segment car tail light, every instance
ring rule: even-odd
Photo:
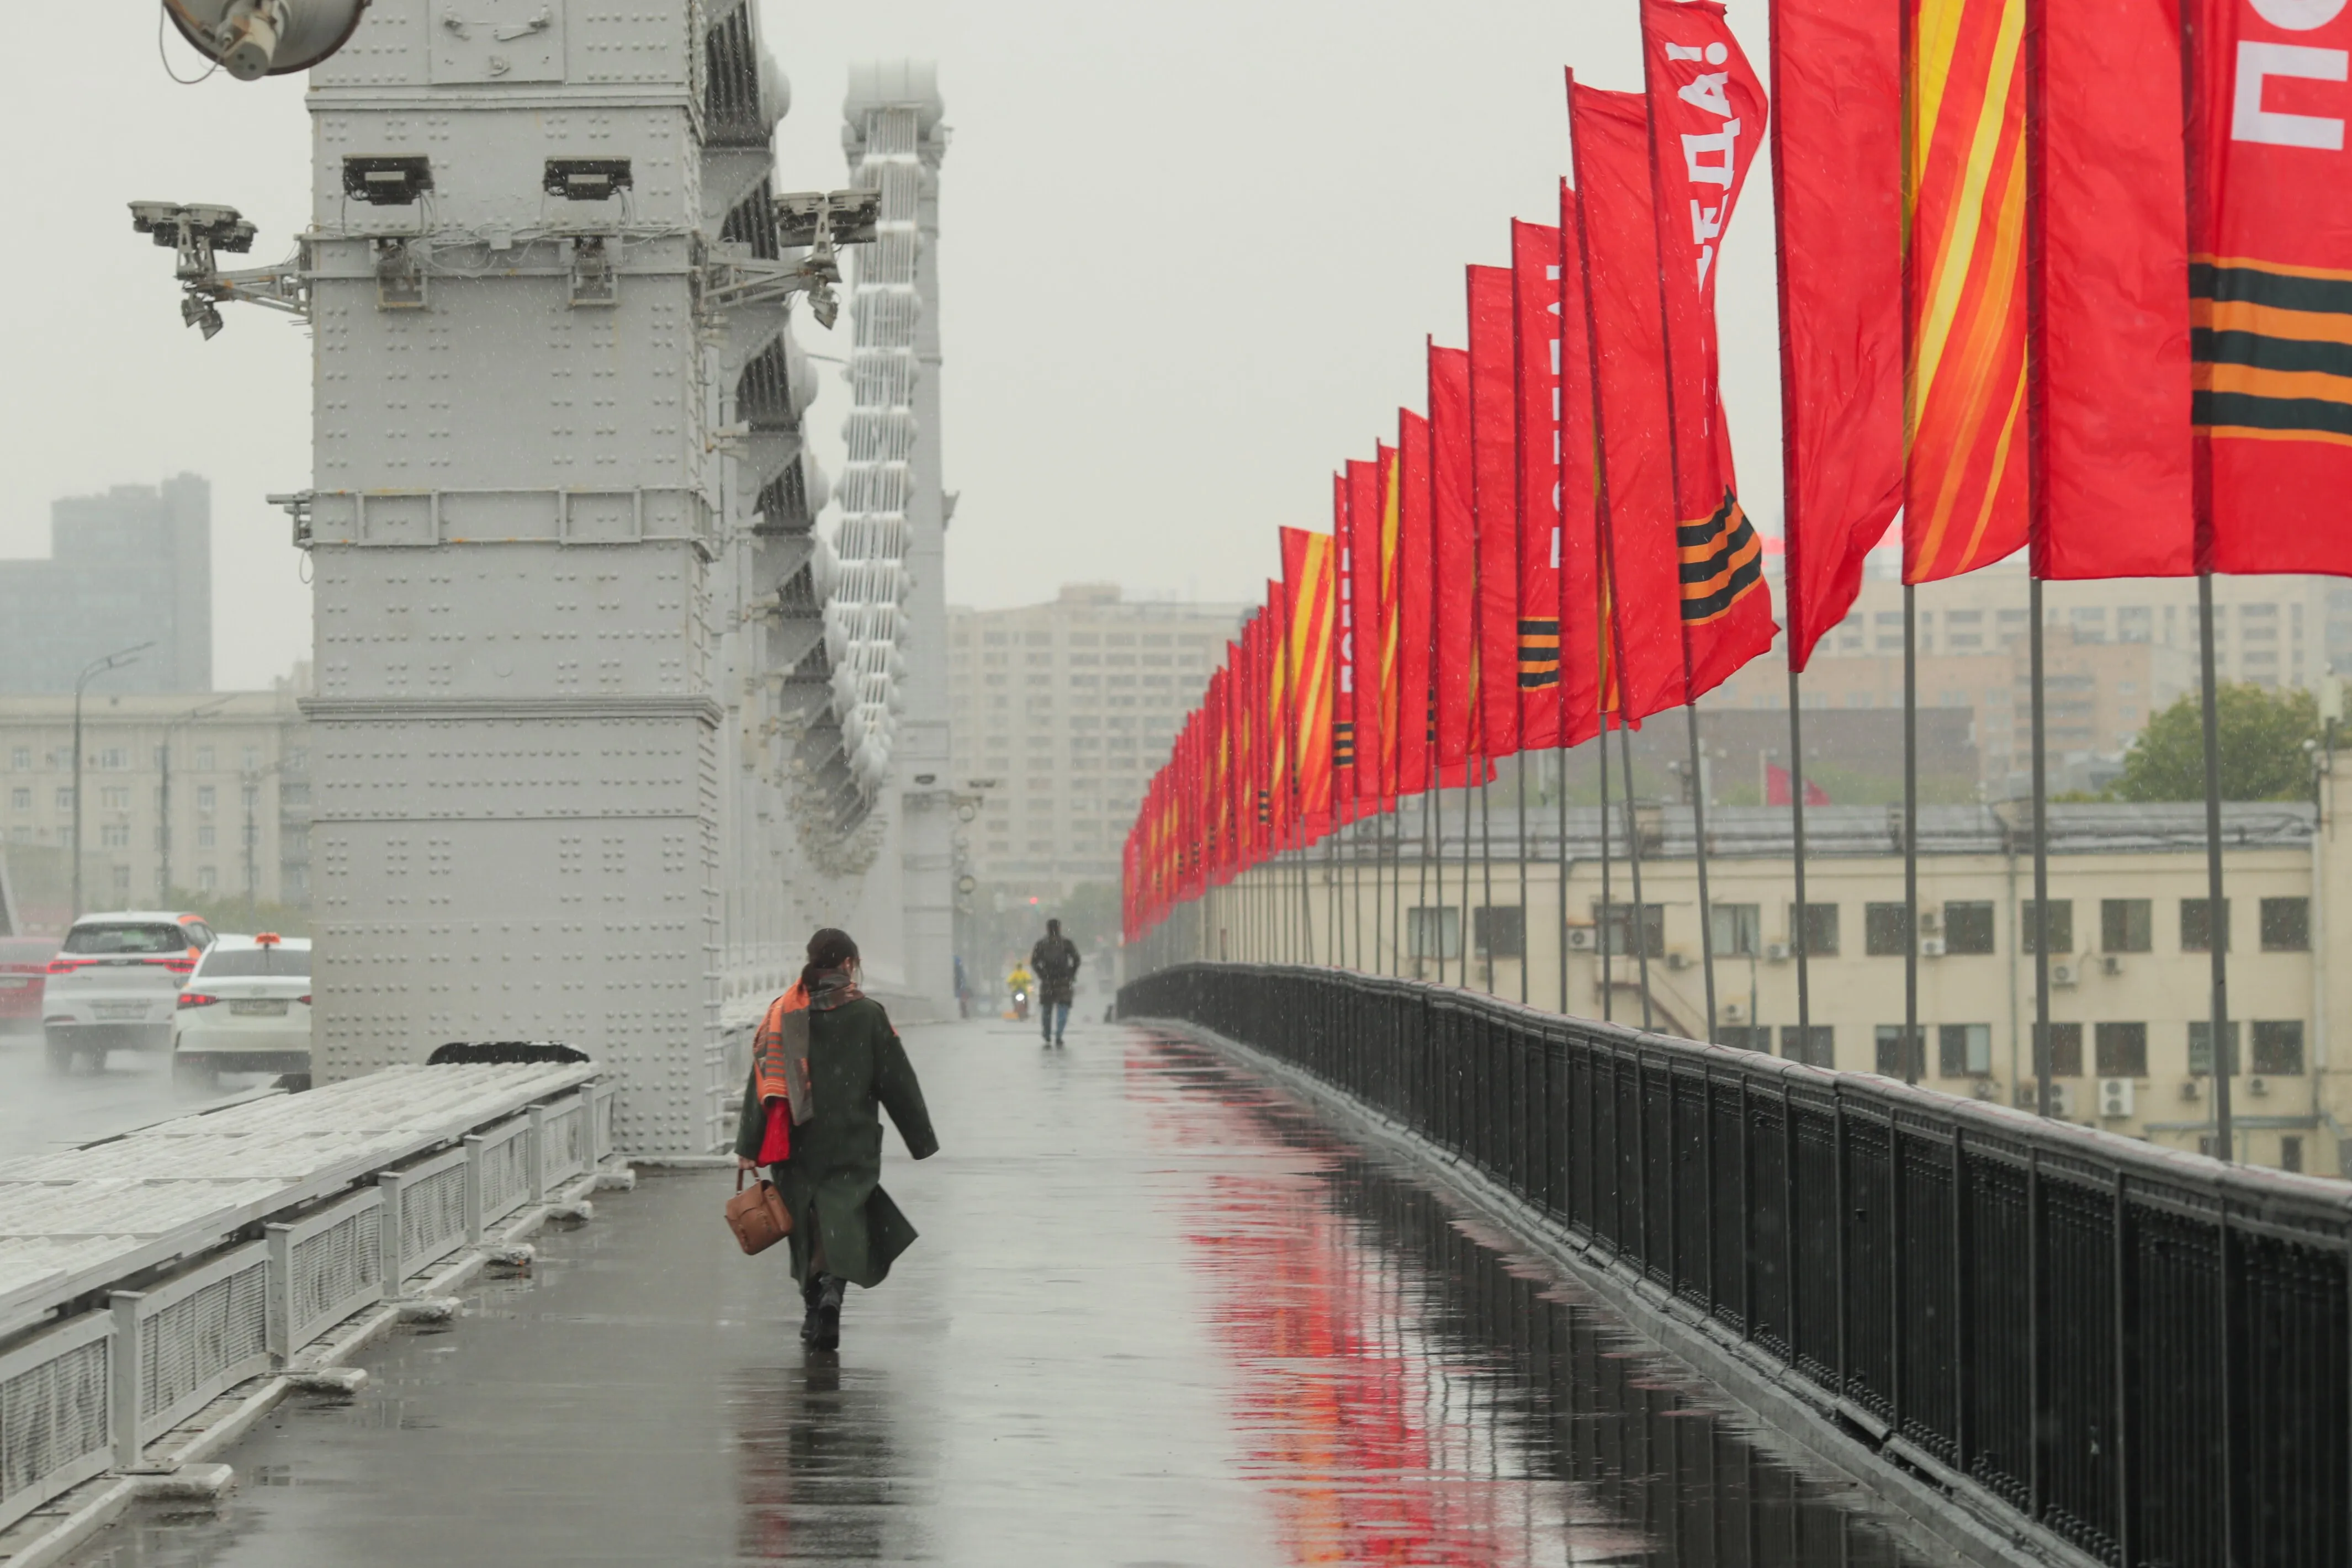
[[[298,998],[299,1002],[306,1006],[311,1005],[312,999],[310,994],[305,994]]]
[[[46,972],[50,974],[67,974],[87,966],[92,960],[58,958],[48,962]]]
[[[192,973],[196,966],[199,956],[192,952],[188,956],[156,959],[152,959],[147,962],[158,963],[172,972],[182,974]]]
[[[183,1009],[216,1005],[221,998],[211,994],[193,992],[182,992],[177,1001],[178,1007]]]

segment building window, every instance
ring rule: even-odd
[[[2144,899],[2116,899],[2101,900],[2101,949],[2107,953],[2145,953],[2152,950],[2152,900]]]
[[[1880,1025],[1875,1027],[1874,1050],[1874,1070],[1881,1076],[1907,1079],[1916,1073],[1924,1074],[1925,1065],[1920,1037],[1915,1035],[1909,1067],[1905,1063],[1903,1047],[1904,1026],[1899,1025]]]
[[[2053,1078],[2079,1078],[2083,1072],[2083,1028],[2081,1024],[2054,1022],[2049,1026],[2050,1054],[2050,1070]]]
[[[1994,905],[1990,901],[1969,900],[1965,901],[1947,901],[1943,906],[1942,914],[1947,953],[1954,954],[1989,954],[1994,952],[1993,923]]]
[[[2053,953],[2064,954],[2074,952],[2071,900],[2049,900],[2047,914],[2051,940],[2050,950]],[[2036,953],[2037,925],[2034,902],[2028,900],[2021,901],[2019,911],[2020,952],[2029,954]]]
[[[1520,907],[1479,907],[1473,910],[1474,940],[1477,957],[1516,959],[1524,957],[1524,911]]]
[[[1633,952],[1629,925],[1633,906],[1629,904],[1594,905],[1594,918],[1601,933],[1602,951],[1612,954],[1627,954]],[[1663,904],[1646,903],[1641,906],[1641,926],[1643,954],[1652,957],[1664,956],[1664,945]]]
[[[2200,898],[2181,900],[2179,905],[2180,947],[2183,952],[2202,952],[2211,951],[2211,921],[2210,918],[2209,900]],[[2230,901],[2225,898],[2221,904],[2221,947],[2223,952],[2230,952],[2229,932]]]
[[[1411,908],[1407,912],[1409,954],[1416,959],[1428,958],[1447,959],[1459,958],[1461,952],[1459,909],[1454,906]]]
[[[111,868],[111,879],[113,889],[118,900],[127,901],[131,882],[131,868],[126,866],[118,865]]]
[[[11,755],[11,766],[14,771],[30,771],[32,764],[31,748],[19,746],[12,749]]]
[[[1908,923],[1908,907],[1903,902],[1870,902],[1865,905],[1865,953],[1871,956],[1901,956],[1907,951]]]
[[[2308,899],[2302,897],[2262,898],[2259,907],[2260,939],[2262,950],[2267,952],[2305,952],[2309,950],[2309,923]]]
[[[2211,1031],[2210,1019],[2190,1021],[2188,1026],[2188,1064],[2192,1076],[2208,1076],[2212,1072]],[[2231,1020],[2227,1027],[2233,1077],[2239,1054],[2241,1026],[2238,1020]]]
[[[32,790],[27,787],[17,787],[11,790],[11,808],[17,811],[30,811],[32,807]]]
[[[2300,1020],[2256,1021],[2252,1024],[2252,1072],[2262,1076],[2300,1076],[2304,1071],[2304,1026]]]
[[[108,824],[102,826],[100,831],[101,847],[123,848],[130,846],[130,827],[123,824]]]
[[[200,893],[212,893],[216,891],[218,883],[216,868],[211,866],[199,867],[197,873],[197,889]]]
[[[1839,904],[1832,903],[1809,903],[1805,905],[1802,934],[1805,951],[1809,956],[1836,956],[1840,950]],[[1790,930],[1796,930],[1795,906],[1790,904]]]
[[[210,814],[216,810],[216,787],[206,784],[198,787],[196,791],[196,808],[200,813]]]
[[[2141,1078],[2147,1076],[2147,1025],[2141,1022],[2099,1023],[2095,1027],[2095,1047],[2097,1075],[2103,1078]]]
[[[1939,1073],[1947,1078],[1988,1076],[1991,1070],[1990,1028],[1988,1024],[1946,1024],[1938,1026]]]
[[[99,753],[97,766],[103,771],[122,771],[127,769],[129,764],[127,749],[121,747],[103,748]]]
[[[1781,1054],[1785,1058],[1824,1068],[1834,1068],[1834,1042],[1833,1026],[1825,1025],[1813,1025],[1809,1031],[1798,1026],[1783,1026],[1781,1029]]]
[[[2288,1173],[2300,1173],[2304,1170],[2303,1140],[2300,1136],[2283,1134],[2280,1139],[2279,1170]]]
[[[212,824],[204,824],[197,828],[197,847],[201,848],[211,848],[216,847],[216,827]]]
[[[61,813],[69,813],[74,807],[74,792],[72,786],[59,786],[56,791],[55,798],[56,809]]]
[[[1712,942],[1717,956],[1744,957],[1759,955],[1761,951],[1760,905],[1752,903],[1716,903],[1711,906]]]
[[[100,808],[110,810],[128,810],[130,806],[130,789],[126,786],[106,786],[101,789]]]

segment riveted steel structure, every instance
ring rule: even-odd
[[[706,1150],[719,1142],[748,1027],[793,969],[812,924],[849,925],[865,944],[872,989],[903,999],[948,994],[945,941],[929,974],[909,937],[901,773],[886,748],[846,793],[824,787],[852,762],[823,629],[831,574],[816,523],[827,489],[802,439],[816,379],[788,328],[792,295],[811,289],[829,320],[829,231],[777,196],[771,134],[789,99],[748,0],[652,0],[621,8],[556,0],[375,0],[347,47],[313,72],[314,213],[288,289],[315,323],[314,482],[293,506],[316,573],[315,838],[319,1072],[330,1079],[418,1058],[444,1038],[556,1037],[586,1047],[619,1084],[617,1142],[629,1150]]]

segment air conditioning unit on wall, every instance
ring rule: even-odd
[[[1589,925],[1569,927],[1567,932],[1567,943],[1569,951],[1580,952],[1596,952],[1599,945],[1597,929]]]
[[[1747,1003],[1739,1000],[1727,1000],[1721,1007],[1721,1016],[1724,1022],[1735,1025],[1745,1025],[1748,1019]]]
[[[1946,942],[1942,937],[1930,936],[1923,938],[1918,945],[1921,956],[1930,958],[1940,958],[1946,954]]]
[[[1768,942],[1765,952],[1766,962],[1776,963],[1787,963],[1791,959],[1793,951],[1791,942]]]
[[[2098,1080],[2098,1111],[2102,1119],[2113,1120],[2131,1118],[2136,1112],[2136,1079],[2111,1077]]]
[[[2072,959],[2053,959],[2050,965],[2050,978],[2053,987],[2073,987],[2078,984],[2080,976],[2080,967],[2077,962]]]

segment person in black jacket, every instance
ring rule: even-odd
[[[1059,920],[1048,920],[1046,934],[1033,948],[1029,964],[1037,980],[1042,1029],[1045,1045],[1060,1047],[1074,998],[1074,984],[1082,960],[1076,944],[1062,934]]]

